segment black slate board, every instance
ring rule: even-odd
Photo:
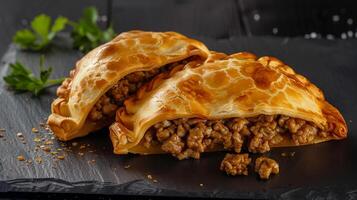
[[[143,156],[130,155],[122,156],[114,155],[107,131],[103,130],[83,138],[65,143],[55,141],[54,147],[62,148],[61,143],[71,147],[73,142],[79,143],[68,152],[64,160],[54,162],[51,155],[40,150],[35,152],[33,139],[37,134],[48,138],[52,137],[42,128],[39,134],[31,133],[31,128],[36,127],[49,115],[51,102],[55,96],[55,88],[52,88],[39,98],[34,97],[29,94],[17,94],[6,89],[4,82],[0,79],[0,128],[6,128],[5,138],[0,138],[0,192],[28,192],[106,194],[144,195],[243,198],[311,198],[352,199],[357,198],[357,158],[354,154],[357,150],[356,122],[357,118],[357,108],[354,104],[357,100],[357,44],[357,40],[339,40],[335,41],[264,37],[233,37],[226,39],[200,38],[212,49],[229,53],[241,51],[250,51],[260,56],[267,55],[278,57],[323,89],[328,100],[342,111],[349,127],[349,136],[347,140],[330,142],[306,147],[273,149],[268,155],[278,160],[282,172],[268,181],[260,181],[254,172],[247,177],[229,177],[218,170],[219,164],[224,155],[223,152],[204,154],[200,160],[189,160],[179,161],[172,157],[163,155]],[[46,53],[46,64],[54,67],[55,77],[66,75],[81,54],[71,49],[69,40],[65,37],[60,37],[53,49]],[[12,44],[3,58],[0,68],[0,77],[8,73],[8,63],[18,60],[36,70],[40,54],[18,51]],[[36,156],[41,156],[43,160],[42,164],[34,163],[27,165],[16,158],[20,154],[33,161]],[[77,155],[81,144],[91,144],[86,149],[84,156]],[[23,145],[15,134],[22,131],[27,143]],[[282,157],[281,152],[296,152],[294,157]],[[146,178],[149,174],[159,181],[155,183]],[[125,165],[130,165],[130,169],[125,169]],[[96,150],[90,154],[89,150]]]

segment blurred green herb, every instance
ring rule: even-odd
[[[16,64],[10,64],[11,72],[11,73],[3,78],[6,83],[12,88],[17,91],[22,92],[28,91],[32,93],[36,96],[38,96],[39,95],[41,91],[47,87],[54,85],[59,84],[64,80],[64,78],[54,79],[49,79],[50,76],[52,72],[52,68],[50,67],[46,69],[44,67],[44,57],[43,54],[40,58],[40,77],[36,77],[29,69],[24,66],[19,62],[14,63]]]
[[[51,18],[44,14],[42,14],[35,17],[31,23],[31,29],[25,29],[17,31],[13,38],[13,42],[17,44],[22,48],[31,50],[38,51],[42,50],[48,47],[55,36],[59,32],[64,29],[68,21],[68,19],[64,17],[60,16],[55,20],[51,27]]]
[[[86,7],[81,17],[78,22],[74,22],[70,21],[69,23],[73,28],[71,35],[74,41],[73,46],[83,52],[87,52],[98,46],[103,43],[110,41],[115,35],[115,33],[111,25],[107,30],[101,30],[97,23],[99,15],[97,9],[94,7]]]

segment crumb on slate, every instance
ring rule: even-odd
[[[88,160],[88,164],[92,164],[96,163],[96,160],[94,159],[89,161]]]
[[[52,151],[50,150],[52,149],[48,146],[42,145],[40,147],[43,151],[48,152]]]
[[[23,155],[19,155],[18,157],[17,155],[17,160],[21,161],[25,161],[25,157]]]
[[[30,130],[34,133],[38,133],[40,131],[36,128],[34,127]]]
[[[64,160],[65,156],[63,155],[59,155],[56,157],[60,160]]]
[[[0,128],[0,138],[6,137],[5,136],[5,134],[4,134],[6,130],[2,128]]]
[[[288,152],[284,152],[280,154],[282,155],[280,156],[285,157],[290,156],[291,157],[295,156],[295,152],[291,152],[287,153]]]
[[[53,145],[53,142],[51,141],[47,141],[43,144],[48,145]]]
[[[38,156],[39,157],[35,157],[35,161],[39,164],[43,163],[42,162],[42,158]]]

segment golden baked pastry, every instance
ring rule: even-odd
[[[158,78],[141,88],[136,95],[124,101],[125,107],[120,108],[116,114],[116,122],[110,126],[110,135],[116,154],[137,153],[141,154],[170,153],[180,159],[191,157],[198,159],[202,152],[221,150],[231,150],[239,153],[244,145],[252,153],[263,153],[269,151],[271,147],[276,147],[312,144],[335,139],[341,139],[347,137],[347,126],[340,112],[325,100],[322,91],[304,77],[298,74],[291,68],[275,58],[269,57],[262,57],[257,59],[255,55],[248,53],[238,53],[230,56],[222,54],[213,54],[212,58],[202,65],[195,68],[186,68],[162,80]]]
[[[180,34],[173,32],[155,32],[131,31],[120,34],[111,41],[91,51],[76,63],[75,69],[71,71],[70,75],[57,90],[58,98],[52,102],[52,113],[48,119],[48,124],[56,135],[61,140],[67,140],[86,135],[91,132],[113,123],[116,109],[120,107],[125,99],[136,92],[141,85],[163,72],[172,70],[187,63],[200,63],[204,61],[209,53],[208,49],[200,42],[186,37]]]

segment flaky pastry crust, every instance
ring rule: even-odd
[[[121,34],[111,41],[94,49],[77,62],[75,69],[71,71],[70,75],[57,90],[58,98],[53,101],[51,108],[52,113],[48,119],[48,124],[59,139],[64,141],[83,136],[104,126],[109,125],[104,122],[95,122],[87,120],[88,113],[101,96],[114,84],[123,77],[133,72],[142,71],[147,71],[164,66],[164,65],[182,60],[192,56],[200,56],[205,59],[208,56],[209,52],[205,45],[198,41],[186,37],[180,34],[173,32],[157,32],[129,31]]]
[[[161,121],[182,118],[222,119],[236,117],[253,117],[261,114],[268,115],[285,115],[291,117],[298,118],[315,123],[321,129],[330,132],[331,136],[311,142],[316,143],[334,139],[341,139],[347,137],[347,127],[345,121],[339,111],[326,101],[321,90],[311,83],[303,76],[296,73],[293,69],[274,57],[262,57],[258,59],[255,55],[248,53],[239,53],[228,56],[223,54],[213,53],[206,63],[196,68],[188,68],[173,75],[169,78],[165,77],[160,80],[155,80],[141,89],[135,97],[130,98],[125,101],[125,106],[118,110],[116,116],[116,122],[110,126],[110,135],[114,148],[114,152],[118,154],[124,154],[129,152],[145,154],[156,153],[162,153],[161,149],[146,149],[139,144],[146,131],[153,125]],[[290,146],[295,144],[288,141],[273,146]]]

